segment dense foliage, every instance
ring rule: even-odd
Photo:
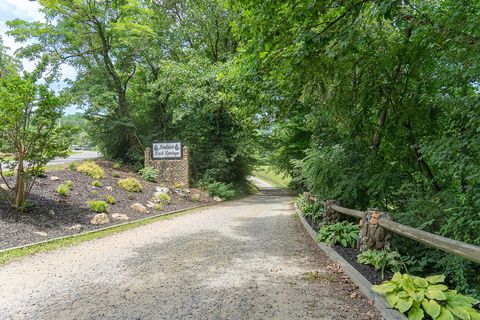
[[[480,245],[480,131],[480,97],[479,86],[480,30],[479,26],[480,2],[455,0],[312,1],[307,0],[265,1],[260,6],[255,0],[232,1],[232,9],[241,14],[235,24],[235,31],[238,35],[240,52],[231,74],[236,80],[236,87],[245,97],[245,111],[254,114],[271,148],[270,155],[279,168],[293,177],[294,186],[312,191],[319,199],[337,199],[345,206],[362,209],[377,207],[392,213],[395,220],[422,229],[473,244]],[[413,255],[420,273],[443,272],[457,288],[480,296],[480,272],[479,265],[402,240],[397,244],[402,254]]]
[[[88,131],[91,139],[107,158],[142,164],[143,151],[153,140],[182,140],[190,147],[192,174],[194,180],[233,182],[243,182],[249,171],[249,152],[254,131],[249,121],[232,104],[226,73],[236,51],[236,44],[230,26],[233,16],[224,7],[221,1],[200,1],[188,0],[154,1],[129,0],[95,1],[40,0],[46,18],[45,22],[10,21],[11,34],[19,41],[27,41],[18,56],[32,58],[46,53],[51,57],[49,66],[55,75],[61,64],[69,64],[75,68],[78,74],[68,90],[74,103],[84,108],[90,124]]]

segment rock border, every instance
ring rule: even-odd
[[[162,216],[166,216],[178,213],[199,209],[212,206],[217,203],[208,203],[203,205],[172,211],[155,215],[152,215],[145,218],[139,219],[117,224],[110,226],[93,230],[88,231],[72,235],[58,237],[42,241],[0,250],[0,254],[15,250],[22,249],[45,244],[61,240],[64,240],[77,237],[104,231],[126,225],[134,224],[138,222],[151,220]]]
[[[316,242],[316,233],[303,216],[297,205],[294,204],[295,211],[301,222],[307,232],[317,245],[331,260],[340,265],[342,269],[357,286],[362,294],[369,299],[373,300],[375,307],[385,319],[392,320],[405,320],[408,318],[396,310],[391,308],[387,303],[384,297],[377,294],[371,290],[372,283],[371,283],[360,273],[341,256],[329,246],[323,243]]]

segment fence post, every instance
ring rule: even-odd
[[[381,250],[386,248],[390,248],[392,236],[390,232],[383,228],[378,225],[378,219],[392,220],[389,214],[382,212],[378,209],[373,208],[369,208],[366,213],[364,217],[360,222],[361,229],[360,233],[359,242],[358,242],[360,251],[365,251],[369,249]]]
[[[338,212],[331,207],[334,205],[338,205],[338,202],[334,200],[327,200],[325,201],[324,212],[324,221],[328,222],[329,223],[336,223],[342,220],[342,214]]]

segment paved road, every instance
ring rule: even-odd
[[[293,213],[290,195],[264,184],[261,193],[244,199],[219,205],[169,220],[154,223],[105,238],[83,243],[77,246],[32,256],[0,268],[0,319],[234,319],[381,319],[378,315],[345,277],[312,242]]]
[[[90,159],[100,158],[101,157],[101,153],[94,151],[74,151],[75,153],[66,158],[57,158],[49,162],[48,165],[60,164],[64,164],[72,162],[78,162]]]
[[[101,153],[94,151],[73,151],[76,153],[71,155],[66,158],[56,158],[50,161],[47,165],[67,164],[68,163],[75,162],[79,162],[90,159],[94,159],[102,157]],[[4,169],[9,168],[8,164],[3,163],[1,164]]]

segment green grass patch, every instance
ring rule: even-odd
[[[90,240],[102,238],[107,236],[125,231],[155,222],[159,221],[172,219],[176,217],[195,212],[203,208],[194,208],[189,210],[175,213],[174,214],[148,218],[142,220],[116,226],[105,230],[93,231],[82,234],[74,235],[60,239],[50,241],[25,247],[14,249],[9,249],[0,252],[0,266],[3,266],[11,262],[33,254],[44,252],[52,251],[60,248],[72,246]]]
[[[289,184],[291,180],[289,177],[286,177],[281,174],[277,174],[271,167],[267,166],[259,166],[253,171],[254,176],[270,184],[275,187],[284,188],[288,188]]]

